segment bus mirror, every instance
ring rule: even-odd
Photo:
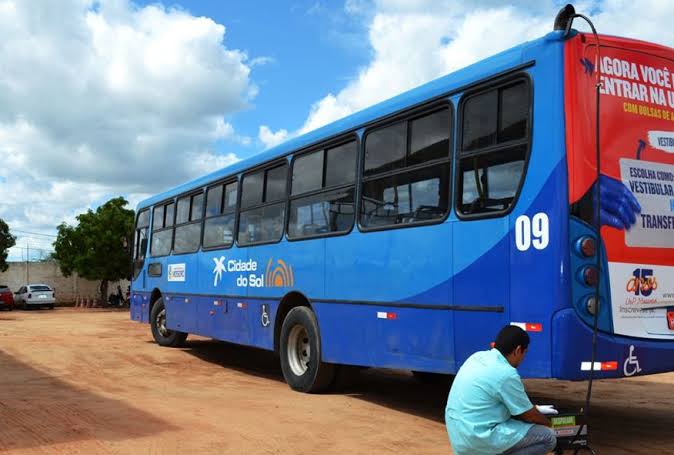
[[[553,31],[567,31],[567,34],[571,23],[575,15],[575,8],[570,4],[566,4],[558,13],[555,19],[554,24]]]

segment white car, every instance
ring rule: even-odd
[[[55,298],[54,290],[50,286],[43,284],[29,284],[21,287],[15,294],[15,306],[21,306],[24,310],[33,307],[39,307],[44,306],[52,309],[54,308]]]

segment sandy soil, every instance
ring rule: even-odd
[[[421,386],[408,374],[373,370],[361,375],[360,380],[341,394],[317,396],[292,392],[283,381],[276,358],[270,353],[192,337],[184,349],[160,348],[152,342],[149,327],[128,321],[128,313],[97,310],[58,309],[39,311],[0,313],[0,452],[15,454],[42,454],[145,453],[156,454],[205,453],[260,454],[451,454],[442,417],[448,388]],[[601,454],[674,454],[674,373],[649,377],[596,383],[593,418],[590,427],[593,445]],[[584,400],[585,384],[556,381],[527,381],[527,388],[536,402],[578,406]]]

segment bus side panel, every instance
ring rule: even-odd
[[[454,284],[454,304],[466,310],[457,311],[454,317],[455,323],[455,340],[457,361],[461,363],[474,352],[488,349],[496,334],[508,322],[509,300],[509,269],[508,264],[509,244],[501,239],[507,236],[508,224],[506,218],[497,218],[472,221],[457,221],[454,227],[453,250],[455,258],[455,267],[461,267],[469,257],[477,251],[483,252],[481,256],[463,269],[455,269]]]
[[[334,363],[390,368],[396,368],[445,373],[453,373],[457,370],[453,358],[453,344],[447,340],[451,338],[452,328],[451,313],[445,310],[438,310],[320,302],[313,305],[318,316],[323,350],[323,361]]]
[[[239,275],[246,280],[247,297],[262,297],[280,299],[289,292],[296,291],[308,298],[323,298],[324,294],[325,266],[325,245],[326,239],[317,239],[293,242],[285,240],[275,244],[255,246],[247,248],[249,259],[256,264],[257,272]]]
[[[527,175],[517,207],[509,216],[510,226],[509,242],[511,251],[509,268],[511,275],[511,322],[525,323],[531,339],[529,354],[520,369],[522,375],[528,377],[551,377],[553,373],[552,336],[552,321],[554,313],[570,305],[570,279],[568,245],[569,245],[568,180],[566,160],[564,110],[564,64],[563,45],[556,43],[537,48],[537,64],[529,70],[534,89],[533,108],[534,124]],[[517,236],[526,241],[518,244]]]
[[[451,297],[451,266],[452,260],[451,247],[451,222],[445,222],[440,224],[363,233],[353,231],[349,236],[331,238],[326,245],[326,299],[358,302],[358,301],[407,303],[421,305],[448,305]],[[442,285],[442,290],[438,289],[438,285]]]
[[[382,367],[415,369],[448,373],[454,371],[453,313],[447,309],[451,302],[451,222],[445,222],[438,225],[364,233],[353,232],[349,237],[335,237],[326,243],[326,300],[312,304],[318,316],[323,344],[324,359],[331,362]],[[367,301],[375,304],[362,305],[358,302]]]
[[[274,346],[274,322],[279,303],[276,301],[252,299],[248,301],[246,329],[249,335],[249,339],[248,344],[262,349],[273,350]]]
[[[532,234],[532,244],[528,249],[517,248],[516,235],[528,235],[521,232],[522,224],[517,227],[517,217],[512,216],[508,242],[511,246],[510,270],[511,276],[511,297],[510,322],[522,324],[527,330],[531,340],[530,346],[526,361],[520,366],[520,375],[527,377],[552,377],[552,319],[555,311],[569,304],[568,215],[565,202],[566,196],[566,165],[562,159],[557,165],[554,171],[534,201],[521,216],[531,220],[532,226],[540,221],[542,216],[547,219],[548,228],[535,228],[540,235]]]
[[[130,309],[131,319],[135,321],[146,323],[148,322],[149,316],[145,310],[148,304],[149,298],[149,293],[145,292],[133,292],[131,295]]]

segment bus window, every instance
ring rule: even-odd
[[[241,207],[246,208],[260,204],[263,202],[264,179],[264,171],[259,171],[257,172],[246,175],[242,183]]]
[[[208,188],[207,193],[207,199],[206,218],[204,224],[204,229],[203,248],[227,248],[231,247],[234,237],[237,182],[232,182],[222,186],[222,184]]]
[[[207,190],[206,217],[215,216],[221,214],[222,208],[223,185],[219,185],[214,187],[209,187]]]
[[[199,193],[190,196],[186,196],[179,199],[177,205],[178,209],[176,219],[174,242],[173,251],[177,254],[193,252],[198,251],[201,240],[201,221],[203,209],[203,193]]]
[[[448,200],[447,189],[449,185],[449,166],[445,164],[426,168],[414,172],[397,174],[393,176],[367,182],[363,186],[361,213],[361,223],[370,228],[427,221],[444,217],[448,210]]]
[[[324,151],[320,150],[312,153],[299,156],[294,160],[292,177],[291,194],[295,195],[322,188],[323,172],[323,167]]]
[[[399,122],[399,123],[374,131],[367,135],[366,142],[364,165],[364,176],[374,175],[382,172],[403,167],[406,153],[406,133],[407,127],[406,122]]]
[[[173,203],[156,206],[153,210],[153,227],[150,252],[153,257],[170,255],[173,232],[172,226],[173,224]]]
[[[406,166],[421,164],[433,160],[441,159],[447,157],[449,147],[448,140],[449,140],[448,127],[450,125],[449,110],[446,109],[437,113],[416,119],[410,122],[410,151],[406,162]]]
[[[297,156],[294,160],[292,174],[292,196],[289,207],[288,239],[298,239],[333,233],[342,233],[350,230],[354,219],[354,188],[357,153],[357,141],[351,141],[342,145]]]
[[[393,171],[366,174],[363,178],[360,215],[360,223],[362,228],[377,228],[426,222],[443,219],[449,211],[449,184],[450,140],[451,122],[449,108],[441,110],[397,124],[395,129],[389,127],[369,133],[366,138],[366,162],[370,146],[375,148],[374,156],[378,155],[376,151],[384,142],[395,148],[403,147],[404,155],[397,160],[401,168]],[[404,126],[404,134],[400,133],[399,124]],[[376,132],[375,141],[371,141]]]
[[[288,165],[284,163],[267,169],[243,176],[241,200],[241,209],[239,217],[239,227],[237,241],[240,245],[275,242],[280,240],[283,233]]]
[[[523,178],[528,147],[528,134],[530,99],[528,82],[521,80],[516,82],[478,94],[469,96],[463,104],[462,133],[463,137],[460,158],[457,168],[459,187],[457,206],[457,211],[463,215],[504,213],[511,207]]]
[[[164,206],[158,206],[160,207],[155,207],[153,211],[153,230],[157,229],[161,229],[164,225]]]
[[[190,209],[190,197],[184,197],[179,199],[177,203],[176,224],[181,224],[189,221]]]
[[[327,150],[325,173],[325,187],[330,187],[338,185],[351,184],[355,182],[356,173],[357,143],[353,141],[346,144],[341,145],[331,149]]]
[[[164,225],[165,227],[169,227],[173,226],[174,222],[174,213],[175,205],[174,203],[170,203],[165,206],[165,214],[164,212],[165,218]]]
[[[192,200],[190,220],[198,220],[202,218],[203,204],[203,194],[200,194],[193,196]]]
[[[145,209],[140,212],[137,217],[135,233],[134,256],[134,265],[133,270],[134,278],[136,278],[142,269],[145,257],[147,245],[147,233],[149,225],[149,210]]]

